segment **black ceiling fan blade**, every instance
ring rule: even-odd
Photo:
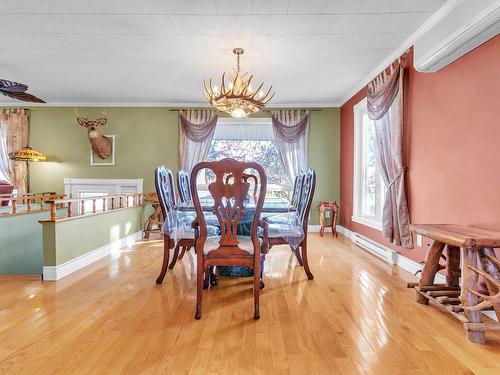
[[[0,79],[0,89],[4,91],[15,92],[23,92],[27,90],[28,86],[24,84],[16,82]]]
[[[5,91],[5,89],[4,88],[0,88],[0,92],[5,95],[9,97],[23,101],[29,102],[42,103],[46,103],[45,101],[35,96],[28,93],[22,92],[13,92]]]

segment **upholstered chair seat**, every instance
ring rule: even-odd
[[[268,238],[291,237],[302,237],[303,233],[302,229],[298,226],[290,224],[269,224],[268,231]]]

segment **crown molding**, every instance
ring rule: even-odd
[[[374,69],[361,81],[349,91],[347,95],[344,96],[340,102],[340,107],[344,104],[369,83],[375,77],[386,68],[395,60],[399,57],[418,40],[421,36],[427,32],[445,17],[458,5],[463,1],[461,0],[449,0],[433,14],[413,33],[380,64]]]
[[[196,102],[174,103],[170,102],[60,102],[38,103],[20,102],[0,103],[0,107],[96,107],[100,108],[105,107],[114,107],[118,108],[131,107],[152,107],[175,108],[209,108],[210,106],[208,103]]]
[[[61,102],[39,103],[20,102],[12,102],[4,103],[0,102],[0,107],[82,107],[87,107],[91,108],[95,107],[100,108],[104,107],[127,108],[145,108],[149,107],[154,108],[211,108],[210,104],[203,102],[184,102],[180,103],[170,102],[132,102],[114,103],[104,102],[100,103],[96,102]],[[302,103],[277,103],[264,107],[267,109],[300,108],[336,108],[340,107],[340,102],[334,102]]]

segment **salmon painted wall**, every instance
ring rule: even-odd
[[[412,68],[408,69],[407,82],[406,157],[408,169],[408,198],[412,223],[456,223],[500,230],[500,36],[497,36],[436,73],[420,73]],[[340,222],[342,226],[371,238],[389,247],[389,242],[381,236],[381,232],[351,221],[352,210],[354,127],[353,106],[366,96],[366,87],[355,95],[341,107],[341,139]],[[407,257],[419,261],[424,259],[425,249],[417,247],[411,250],[391,246]]]

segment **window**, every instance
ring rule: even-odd
[[[225,158],[233,158],[237,160],[248,161],[254,161],[263,166],[267,176],[267,189],[269,195],[290,198],[292,187],[287,178],[281,162],[280,156],[275,144],[271,121],[271,118],[260,118],[256,119],[250,118],[241,119],[225,118],[221,118],[218,122],[208,157],[209,161],[219,160]],[[200,183],[208,183],[210,176],[202,174]]]
[[[354,106],[354,165],[353,198],[353,213],[352,220],[359,223],[381,230],[381,225],[382,209],[385,190],[377,162],[375,150],[376,145],[375,140],[375,135],[374,122],[368,118],[367,103],[366,98]]]

